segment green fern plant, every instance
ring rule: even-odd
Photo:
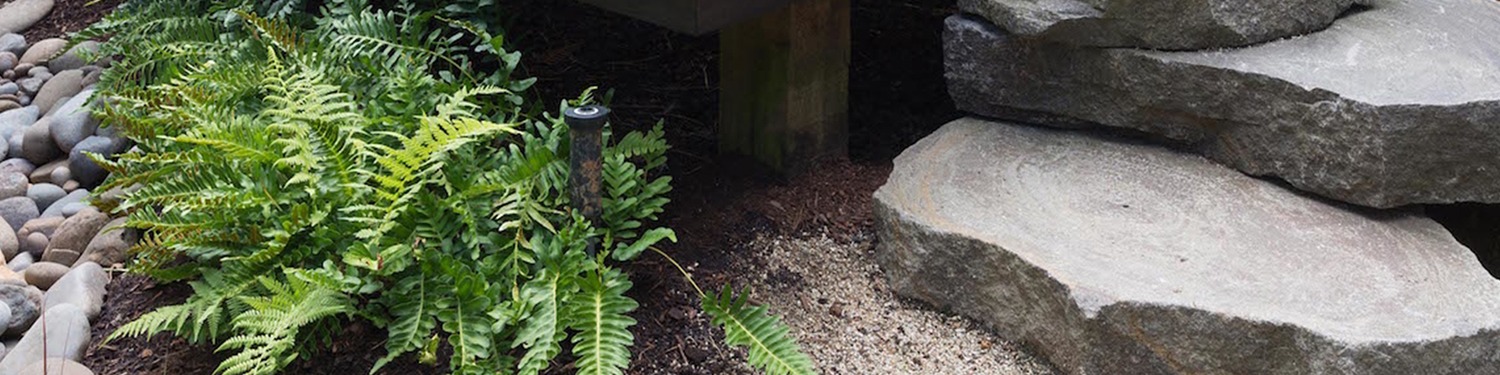
[[[582,374],[621,374],[629,364],[635,302],[625,295],[632,283],[612,262],[631,260],[660,242],[677,240],[669,228],[652,226],[666,206],[672,179],[658,174],[668,150],[661,128],[605,138],[603,216],[595,223],[574,214],[568,199],[568,130],[559,116],[523,114],[521,94],[534,81],[509,78],[520,57],[464,10],[491,6],[487,0],[442,6],[402,0],[381,9],[360,0],[325,1],[319,14],[302,13],[307,4],[297,0],[207,2],[164,0],[128,4],[82,36],[110,36],[101,52],[119,59],[101,80],[99,94],[112,99],[100,115],[137,143],[136,149],[101,163],[113,173],[102,189],[131,187],[114,210],[127,216],[127,225],[145,230],[131,269],[168,281],[186,281],[195,291],[185,302],[155,310],[111,333],[110,339],[168,332],[195,342],[213,342],[230,357],[215,370],[222,374],[274,374],[308,353],[343,319],[366,319],[387,330],[386,355],[373,364],[371,374],[406,355],[431,365],[444,345],[451,350],[449,369],[458,374],[542,373],[566,355]],[[780,322],[741,300],[701,295],[706,309],[724,329],[731,344],[748,346],[752,365],[773,374],[813,373]],[[495,71],[474,75],[474,63],[483,60],[498,65]],[[592,90],[558,108],[593,102]],[[598,243],[596,256],[585,250]]]
[[[267,295],[240,297],[241,302],[249,307],[246,312],[233,317],[232,326],[239,334],[224,341],[219,347],[220,351],[231,350],[238,351],[219,365],[215,372],[235,374],[273,373],[297,358],[296,347],[300,328],[336,315],[353,313],[354,309],[349,297],[326,285],[321,285],[293,277],[284,282],[268,277],[261,277],[256,279],[266,291]]]
[[[726,331],[726,343],[747,348],[749,363],[771,375],[809,374],[814,372],[811,360],[803,354],[794,339],[790,337],[788,328],[775,317],[768,314],[764,307],[748,305],[748,294],[736,294],[727,286],[716,296],[710,295],[703,299],[703,309],[712,317],[714,322]]]

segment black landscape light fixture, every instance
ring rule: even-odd
[[[568,126],[571,141],[570,150],[571,172],[569,178],[569,187],[572,206],[594,225],[600,225],[599,221],[602,210],[602,130],[610,111],[607,107],[596,105],[568,108],[564,113],[565,122]],[[591,257],[597,252],[591,243],[587,250]]]

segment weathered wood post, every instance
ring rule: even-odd
[[[844,156],[847,151],[848,68],[850,59],[850,0],[581,0],[610,10],[662,25],[677,31],[697,35],[720,31],[720,97],[719,146],[721,152],[747,155],[787,175],[799,173],[820,158]]]
[[[796,0],[787,6],[754,19],[731,26],[721,31],[719,144],[721,151],[747,155],[785,174],[797,174],[820,158],[845,156],[847,150],[848,128],[848,70],[850,58],[850,0]]]

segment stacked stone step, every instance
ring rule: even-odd
[[[986,322],[1001,334],[1035,348],[1067,374],[1500,374],[1500,283],[1484,270],[1473,253],[1420,211],[1420,204],[1500,201],[1500,26],[1500,2],[1485,0],[1204,0],[1142,2],[1121,0],[959,0],[964,13],[946,20],[945,51],[950,92],[959,108],[991,120],[965,119],[950,123],[899,156],[889,182],[876,193],[881,262],[898,292]]]

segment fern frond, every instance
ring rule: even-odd
[[[183,304],[160,308],[120,327],[106,340],[147,335],[162,332],[171,332],[192,342],[203,342],[217,339],[238,308],[230,305],[240,294],[253,285],[253,279],[239,279],[231,278],[217,272],[204,272],[202,280],[191,282],[194,294]]]
[[[562,275],[551,269],[544,269],[540,274],[525,285],[521,292],[522,301],[531,307],[527,316],[523,317],[512,347],[527,349],[519,363],[518,368],[520,374],[535,375],[548,367],[552,358],[561,352],[560,342],[564,334],[559,319],[560,298],[564,293]]]
[[[616,270],[609,270],[598,276],[602,279],[585,278],[579,281],[582,293],[569,301],[566,321],[575,333],[572,338],[575,363],[579,374],[596,375],[621,375],[630,362],[630,347],[635,339],[628,329],[637,322],[626,314],[637,308],[638,304],[623,294],[633,285],[623,274]]]
[[[500,124],[468,118],[452,118],[439,115],[419,117],[421,126],[411,138],[395,135],[400,139],[401,149],[382,146],[371,147],[381,152],[373,161],[384,170],[369,177],[376,185],[374,193],[383,209],[369,212],[380,215],[379,224],[356,233],[357,237],[368,242],[361,246],[363,250],[349,253],[346,262],[350,264],[373,269],[382,267],[381,259],[404,259],[408,248],[401,244],[387,244],[386,234],[396,228],[397,218],[405,214],[412,201],[421,190],[443,167],[449,153],[469,143],[497,133],[516,131],[509,124]],[[385,272],[400,271],[398,264]]]
[[[750,365],[770,375],[791,375],[816,374],[811,359],[804,355],[796,342],[789,334],[789,328],[767,312],[766,308],[748,304],[748,294],[736,295],[732,289],[727,286],[716,296],[706,296],[702,301],[704,311],[711,316],[714,323],[725,330],[727,344],[748,348],[748,361]]]
[[[226,340],[219,346],[218,351],[237,351],[223,362],[215,369],[215,374],[236,375],[271,375],[280,370],[297,357],[295,343],[300,329],[323,319],[353,311],[352,301],[341,293],[293,277],[284,283],[268,277],[259,277],[258,282],[268,292],[267,296],[239,297],[250,309],[232,319],[236,335]]]
[[[424,263],[416,273],[398,281],[388,293],[381,295],[382,305],[388,306],[393,320],[387,327],[388,337],[386,344],[387,355],[377,360],[369,373],[373,374],[392,360],[405,353],[423,348],[427,339],[437,328],[438,294],[435,288],[429,290],[429,273],[432,266]]]
[[[255,14],[242,11],[235,12],[257,31],[257,36],[264,37],[284,53],[295,53],[302,50],[300,40],[296,32],[285,22],[260,17]],[[274,18],[284,16],[284,14],[272,13],[262,13]],[[294,3],[294,0],[282,0],[289,3]]]
[[[449,342],[454,351],[451,367],[458,369],[470,369],[478,367],[478,361],[491,357],[494,329],[493,318],[487,314],[493,306],[488,288],[489,284],[466,266],[450,258],[443,261],[446,273],[453,277],[451,298],[441,300],[437,306],[439,310],[437,315],[445,332],[449,333]]]

